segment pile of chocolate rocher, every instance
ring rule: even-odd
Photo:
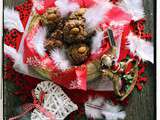
[[[47,53],[50,54],[51,51],[58,48],[63,49],[65,49],[66,54],[72,65],[80,65],[86,61],[90,54],[91,48],[92,38],[95,34],[95,30],[90,30],[86,28],[86,21],[84,17],[86,10],[85,8],[80,8],[79,10],[75,11],[64,17],[63,18],[57,8],[49,8],[42,16],[42,23],[47,29],[47,34],[45,44],[45,48]]]

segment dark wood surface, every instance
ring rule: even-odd
[[[148,67],[145,72],[148,77],[148,82],[144,85],[144,89],[140,92],[136,90],[135,89],[132,95],[129,100],[129,104],[125,109],[127,113],[127,115],[126,120],[155,120],[155,112],[156,114],[155,107],[155,94],[156,96],[155,87],[156,87],[155,82],[154,69],[153,65],[149,64],[148,63]],[[14,108],[12,108],[17,102],[18,99],[15,100],[14,98],[15,97],[8,93],[15,90],[14,85],[10,83],[5,81],[4,84],[4,107],[8,109],[4,109],[4,111],[7,119],[8,114],[9,115],[11,115],[12,111],[14,111]],[[153,23],[154,21],[154,17],[153,8],[154,10],[153,4],[153,0],[144,0],[145,13],[146,15],[147,20],[146,27],[146,31],[154,33]],[[11,7],[21,3],[26,0],[4,0],[4,7],[7,6]],[[8,100],[9,99],[11,100]]]

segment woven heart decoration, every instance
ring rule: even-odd
[[[35,89],[34,90],[35,95],[38,100],[41,100],[40,95],[42,91],[45,93],[42,105],[43,108],[52,114],[54,119],[57,120],[63,120],[72,112],[78,109],[77,105],[73,103],[70,99],[63,91],[59,86],[50,81],[46,81],[39,83]],[[50,118],[49,118],[37,109],[34,109],[32,113],[31,114],[31,120],[50,120]]]

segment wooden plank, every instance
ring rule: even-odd
[[[142,92],[137,92],[139,91],[134,90],[133,94],[129,101],[129,104],[126,109],[127,115],[127,116],[126,120],[155,120],[155,112],[156,114],[155,107],[155,95],[156,97],[155,88],[156,88],[154,76],[154,69],[153,65],[149,64],[148,67],[145,72],[148,77],[148,81],[147,82],[144,86],[144,90],[143,88]],[[146,22],[146,30],[147,32],[151,32],[153,35],[154,31],[153,24],[154,20],[153,11],[153,1],[149,0],[144,0],[144,7],[147,21]]]

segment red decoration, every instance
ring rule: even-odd
[[[11,30],[8,34],[6,34],[4,38],[5,44],[14,48],[17,48],[19,45],[20,40],[22,36],[22,33],[21,33],[15,29]]]
[[[144,28],[145,19],[141,19],[141,20],[134,22],[136,21],[131,21],[130,26],[131,24],[132,30],[133,32],[142,39],[151,40],[152,36],[150,33],[146,33],[144,32],[145,26]]]
[[[20,15],[20,18],[24,27],[25,28],[30,14],[31,10],[33,3],[32,5],[32,0],[29,0],[27,1],[22,4],[15,7],[16,10],[19,11]]]

